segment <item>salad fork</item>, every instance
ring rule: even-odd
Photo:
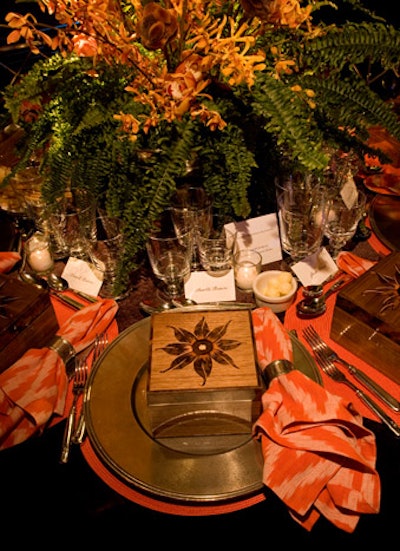
[[[313,326],[309,325],[305,330],[313,341],[312,347],[318,350],[322,354],[324,354],[327,358],[333,362],[338,362],[342,365],[360,382],[380,399],[388,406],[396,412],[400,412],[400,403],[379,385],[364,373],[354,366],[342,358],[322,339]]]
[[[323,372],[336,382],[345,384],[353,390],[360,399],[364,402],[367,407],[373,411],[390,430],[398,437],[400,437],[400,427],[381,409],[379,405],[368,396],[345,376],[335,365],[332,361],[327,358],[318,348],[315,348],[315,341],[312,335],[306,328],[303,332],[304,337],[313,350],[316,358]]]
[[[72,439],[75,444],[81,444],[84,439],[86,428],[84,414],[84,405],[86,401],[87,393],[87,388],[85,387],[85,392],[82,406],[77,426]],[[93,350],[92,365],[94,365],[105,349],[108,344],[108,337],[106,333],[101,333],[96,335],[95,342]]]
[[[67,420],[64,432],[61,456],[60,461],[62,463],[67,463],[69,456],[72,439],[72,435],[74,430],[78,397],[83,393],[86,383],[88,375],[88,367],[85,361],[78,361],[75,367],[72,393],[73,391],[73,401]]]

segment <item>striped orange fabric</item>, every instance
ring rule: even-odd
[[[254,426],[254,437],[261,440],[264,462],[263,481],[287,506],[292,517],[309,531],[321,515],[346,532],[353,532],[362,513],[378,513],[380,504],[380,478],[375,468],[376,458],[376,444],[374,434],[363,426],[361,417],[348,402],[332,394],[296,369],[272,380],[267,391],[262,396],[263,411]],[[282,343],[287,343],[286,332],[278,318],[268,308],[253,311],[257,354],[260,362],[270,361],[284,357],[288,359],[286,344],[282,349]]]
[[[48,348],[29,350],[12,366],[0,374],[0,449],[6,448],[24,441],[34,434],[42,432],[54,416],[63,416],[68,383],[64,363],[56,351]],[[118,308],[117,302],[110,299],[104,299],[92,304],[73,314],[69,319],[59,330],[57,334],[65,339],[79,352],[94,342],[97,333],[105,331],[114,318]]]
[[[339,268],[346,273],[354,277],[358,277],[374,266],[376,263],[372,261],[362,258],[358,256],[353,253],[346,251],[341,251],[338,256],[336,262]]]
[[[8,251],[0,251],[0,273],[8,273],[15,265],[20,259],[21,261],[21,256],[18,252]]]

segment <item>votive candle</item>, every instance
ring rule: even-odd
[[[30,266],[36,273],[48,273],[54,268],[54,261],[50,249],[49,241],[44,234],[36,233],[27,243],[27,259]]]
[[[248,292],[252,291],[252,285],[255,278],[261,270],[262,262],[261,256],[257,251],[249,249],[238,251],[234,256],[234,267],[235,281],[238,288]]]

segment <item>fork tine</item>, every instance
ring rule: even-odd
[[[93,348],[92,366],[96,363],[108,344],[108,337],[106,332],[103,332],[96,335],[94,349]],[[77,426],[73,438],[74,443],[78,444],[82,444],[86,432],[84,412],[84,405],[86,398],[86,389],[85,387],[84,401],[80,414]],[[84,386],[86,387],[86,383],[88,376],[88,366],[85,360],[86,375],[85,384]]]
[[[336,369],[334,365],[326,356],[323,352],[318,344],[318,339],[316,338],[314,333],[316,333],[312,326],[307,326],[303,331],[304,337],[311,347],[322,369],[326,374],[330,375],[332,371],[332,368]]]

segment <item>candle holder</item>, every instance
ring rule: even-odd
[[[262,265],[262,259],[261,254],[254,250],[250,249],[239,250],[233,257],[234,273],[236,286],[241,290],[249,293],[253,291],[253,281],[261,271]]]
[[[32,237],[27,240],[25,244],[27,261],[31,269],[38,275],[48,275],[54,270],[54,261],[50,247],[50,241],[48,235],[40,232],[35,232]]]

